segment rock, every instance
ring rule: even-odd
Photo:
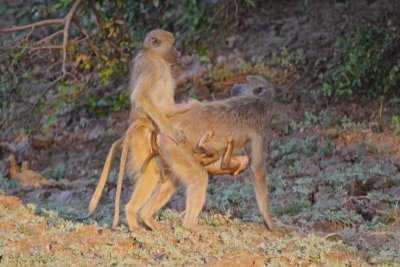
[[[67,190],[65,191],[63,191],[56,196],[54,200],[55,203],[58,204],[68,204],[72,199],[73,193],[71,191]]]
[[[97,125],[94,129],[90,131],[86,138],[88,140],[94,140],[98,139],[99,136],[104,132],[104,128],[99,125]]]
[[[311,164],[307,166],[306,173],[310,176],[317,176],[319,174],[320,170],[320,169],[317,165],[313,164]]]

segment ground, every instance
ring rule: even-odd
[[[210,177],[206,203],[199,222],[208,228],[198,234],[182,229],[181,224],[184,207],[184,189],[180,189],[157,217],[164,227],[162,231],[147,231],[129,232],[124,219],[117,230],[111,230],[117,170],[114,169],[104,191],[100,204],[93,216],[87,217],[87,207],[99,177],[105,159],[112,142],[119,138],[127,127],[128,109],[111,113],[104,117],[93,116],[84,112],[65,116],[49,136],[37,135],[27,138],[6,131],[0,135],[3,142],[16,151],[18,163],[28,159],[30,169],[39,173],[52,184],[41,186],[22,186],[18,181],[7,179],[8,170],[6,152],[0,160],[0,264],[6,266],[65,266],[66,261],[77,266],[207,265],[212,266],[370,266],[400,266],[400,136],[389,119],[400,112],[398,97],[389,95],[383,102],[383,130],[377,131],[381,99],[342,100],[327,104],[322,101],[316,102],[309,88],[319,83],[307,76],[311,72],[300,70],[302,62],[327,56],[337,33],[350,27],[352,20],[378,20],[390,9],[391,1],[378,1],[368,6],[362,1],[330,3],[310,1],[310,5],[297,4],[290,8],[273,4],[248,18],[221,46],[212,83],[194,90],[197,98],[224,97],[232,84],[243,81],[247,73],[262,73],[273,80],[286,97],[276,101],[267,161],[268,181],[273,218],[282,231],[270,232],[264,226],[256,204],[249,169],[234,178],[227,176]],[[125,177],[122,202],[126,203],[134,185],[134,180]],[[283,47],[295,51],[302,49],[297,56],[271,55]],[[282,64],[262,66],[255,64],[264,55]]]

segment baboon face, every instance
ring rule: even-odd
[[[236,84],[232,87],[231,92],[231,96],[236,97],[242,97],[253,96],[260,97],[269,96],[273,97],[274,93],[274,86],[267,80],[261,76],[249,76],[246,83],[238,84]]]
[[[167,31],[162,30],[158,29],[159,30],[154,30],[148,33],[145,40],[145,47],[150,50],[171,65],[179,63],[180,58],[181,54],[174,45],[175,40],[173,34]]]

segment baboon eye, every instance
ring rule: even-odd
[[[253,93],[257,95],[260,95],[262,92],[264,88],[262,87],[258,87],[254,89],[253,88]]]

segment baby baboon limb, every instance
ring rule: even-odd
[[[216,161],[220,158],[220,154],[213,148],[209,146],[208,145],[207,141],[212,137],[212,131],[207,131],[200,139],[198,143],[194,149],[193,148],[194,155],[204,167]]]

